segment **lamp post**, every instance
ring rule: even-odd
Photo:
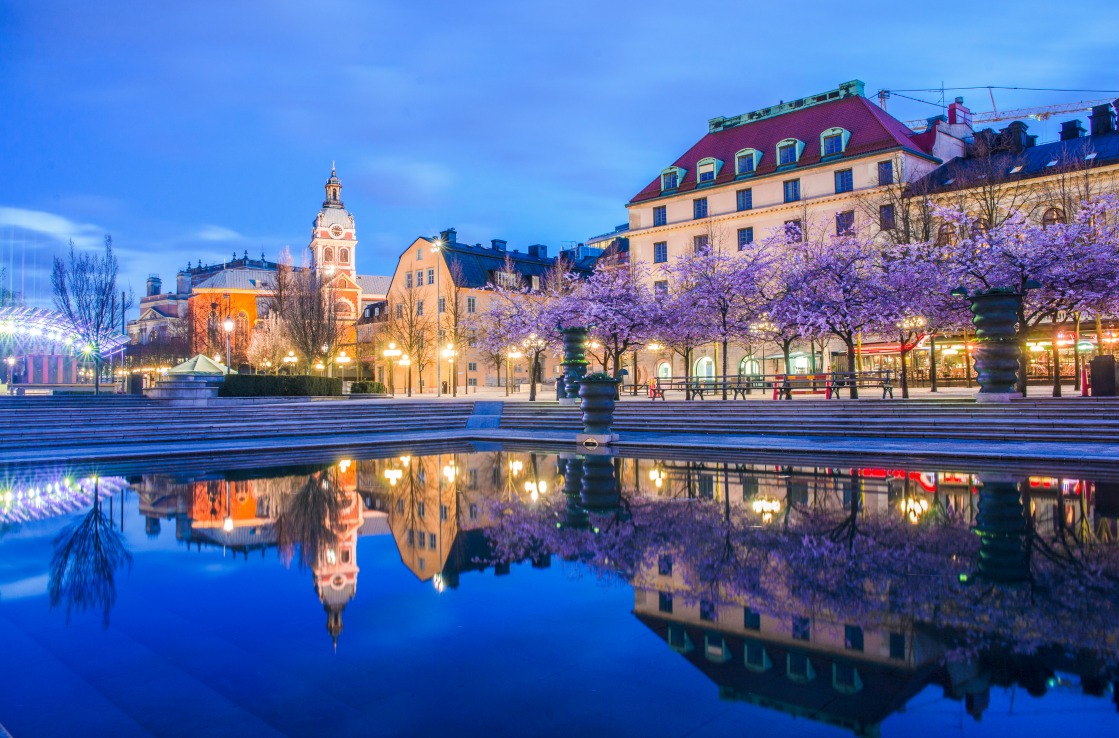
[[[407,385],[408,397],[411,397],[411,392],[410,357],[407,355],[403,355],[399,361],[399,364],[406,369],[407,375]]]
[[[329,345],[324,343],[321,348],[323,355],[323,359],[320,363],[324,366],[319,368],[325,368],[329,365],[331,360],[329,355],[330,351]],[[332,376],[332,371],[330,371],[330,376]]]
[[[289,376],[294,370],[294,365],[298,362],[298,358],[295,356],[294,351],[289,350],[288,354],[282,359],[283,363],[289,367],[288,372]]]
[[[436,273],[436,302],[435,306],[436,314],[436,344],[441,338],[441,314],[440,309],[441,287],[441,266],[438,255],[435,269]],[[440,238],[436,238],[432,243],[431,251],[435,254],[440,255],[445,242]],[[437,376],[436,380],[436,389],[437,397],[441,396],[441,378],[440,363],[436,361]]]
[[[344,376],[345,367],[351,362],[351,357],[348,356],[345,350],[342,350],[336,358],[335,356],[334,362],[340,366],[340,373]]]
[[[445,358],[448,364],[452,395],[457,394],[457,389],[453,364],[456,353],[452,343],[448,343],[446,347],[442,352],[443,357]]]
[[[389,381],[391,394],[395,397],[394,370],[394,359],[402,355],[402,351],[396,347],[396,343],[390,342],[389,346],[382,352],[385,358],[389,369]]]
[[[520,358],[522,356],[521,352],[513,348],[507,351],[506,357],[507,361],[506,386],[506,397],[511,393],[509,387],[511,379],[511,364],[512,360]]]
[[[228,375],[230,370],[231,352],[231,335],[234,329],[235,324],[231,317],[227,316],[222,323],[226,336],[226,374]]]

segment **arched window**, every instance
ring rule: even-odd
[[[794,138],[781,140],[776,146],[777,156],[777,162],[778,166],[786,166],[796,164],[799,160],[804,148],[804,142]]]
[[[761,374],[760,363],[757,357],[753,355],[750,355],[742,358],[739,365],[739,374],[740,376]]]
[[[155,343],[159,342],[160,338],[158,329],[153,328],[148,334],[147,339],[147,343]]]
[[[656,368],[656,375],[658,379],[669,380],[672,376],[672,366],[670,362],[666,361],[661,361]]]
[[[753,148],[746,148],[737,152],[735,157],[736,169],[736,175],[744,175],[753,173],[759,165],[763,153]]]
[[[335,302],[334,310],[338,318],[347,319],[353,317],[353,307],[348,300],[340,299]]]
[[[837,156],[845,152],[851,134],[847,130],[840,127],[834,127],[826,130],[820,134],[821,150],[821,156]]]
[[[714,181],[719,175],[723,162],[712,157],[708,157],[700,160],[697,164],[696,175],[696,181],[700,184]]]
[[[349,249],[345,248],[339,249],[339,259],[340,263],[345,264],[349,264]]]
[[[323,252],[323,259],[324,263],[328,263],[333,262],[334,258],[334,253],[332,247],[326,247]]]
[[[698,359],[695,363],[695,370],[694,374],[697,379],[713,379],[715,374],[715,365],[714,361],[711,357],[705,356]]]
[[[235,319],[235,331],[242,340],[248,338],[249,324],[248,314],[244,311],[240,311]]]
[[[1057,207],[1050,207],[1045,210],[1042,217],[1041,224],[1046,227],[1057,224],[1064,224],[1066,221],[1064,210]]]
[[[946,222],[939,227],[937,237],[937,245],[940,246],[954,245],[956,242],[956,232],[954,226]]]

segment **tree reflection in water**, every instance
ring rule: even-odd
[[[67,624],[74,612],[100,609],[102,613],[102,626],[107,628],[110,621],[110,612],[116,600],[116,572],[125,565],[131,570],[132,557],[125,545],[123,537],[110,518],[103,513],[98,478],[91,479],[93,485],[92,506],[88,513],[62,530],[53,542],[53,552],[49,568],[48,592],[51,609],[65,603]]]
[[[336,547],[343,529],[343,514],[352,502],[335,478],[336,471],[331,467],[308,475],[271,480],[270,490],[275,504],[275,526],[277,544],[284,559],[289,562],[295,557],[300,569],[313,568],[323,562]]]
[[[1040,536],[1022,496],[1022,481],[999,476],[979,481],[979,515],[974,527],[941,498],[912,515],[899,515],[893,507],[872,512],[863,509],[853,473],[850,482],[839,481],[842,505],[819,505],[808,495],[786,497],[781,515],[760,521],[758,511],[770,508],[728,504],[726,497],[643,496],[626,489],[613,505],[605,496],[582,494],[582,511],[576,512],[571,492],[534,505],[504,500],[491,536],[497,560],[511,562],[548,553],[583,562],[602,575],[623,578],[636,588],[659,591],[686,603],[761,604],[768,616],[787,620],[811,618],[894,631],[900,618],[910,627],[938,632],[943,662],[974,659],[985,653],[1030,654],[1053,650],[1079,655],[1098,667],[1098,678],[1114,680],[1119,662],[1114,634],[1119,608],[1119,547],[1085,540],[1062,527]],[[658,561],[671,560],[672,578],[657,576]],[[584,464],[604,473],[604,462],[585,459]],[[590,526],[571,524],[586,514]],[[902,491],[902,508],[911,499]]]

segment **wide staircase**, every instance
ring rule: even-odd
[[[248,449],[285,447],[296,450],[305,445],[356,445],[406,433],[465,429],[474,402],[343,400],[195,407],[175,407],[146,397],[116,396],[0,397],[0,464],[52,460],[60,463],[72,458],[113,458],[129,447],[144,446],[145,454],[181,453],[185,444],[193,444],[196,453],[238,447]]]
[[[784,437],[927,439],[946,439],[1009,442],[1054,442],[1094,444],[1119,444],[1119,398],[1038,398],[1003,404],[976,403],[970,400],[865,400],[853,401],[799,400],[790,402],[694,401],[623,401],[616,406],[614,430],[620,433],[679,434],[723,434]],[[551,403],[505,403],[500,424],[501,429],[532,431],[537,429],[581,431],[580,409]]]

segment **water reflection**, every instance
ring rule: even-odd
[[[502,575],[522,560],[544,568],[556,556],[633,586],[633,616],[708,677],[725,699],[740,700],[873,734],[884,719],[929,685],[937,685],[975,716],[982,716],[992,686],[1018,684],[1036,695],[1063,684],[1070,674],[1087,694],[1104,694],[1117,677],[1116,617],[1119,613],[1119,550],[1116,546],[1119,486],[1103,481],[951,470],[804,466],[491,450],[358,460],[253,473],[148,475],[132,480],[148,537],[160,537],[168,522],[186,549],[216,549],[238,558],[274,550],[289,567],[310,574],[336,648],[346,608],[358,597],[358,540],[370,536],[391,536],[404,567],[440,592],[460,586],[463,573],[490,568]],[[65,500],[55,495],[56,510],[71,511],[78,500],[90,511],[59,535],[50,568],[51,605],[100,610],[107,624],[119,574],[132,560],[100,497],[81,484]]]

